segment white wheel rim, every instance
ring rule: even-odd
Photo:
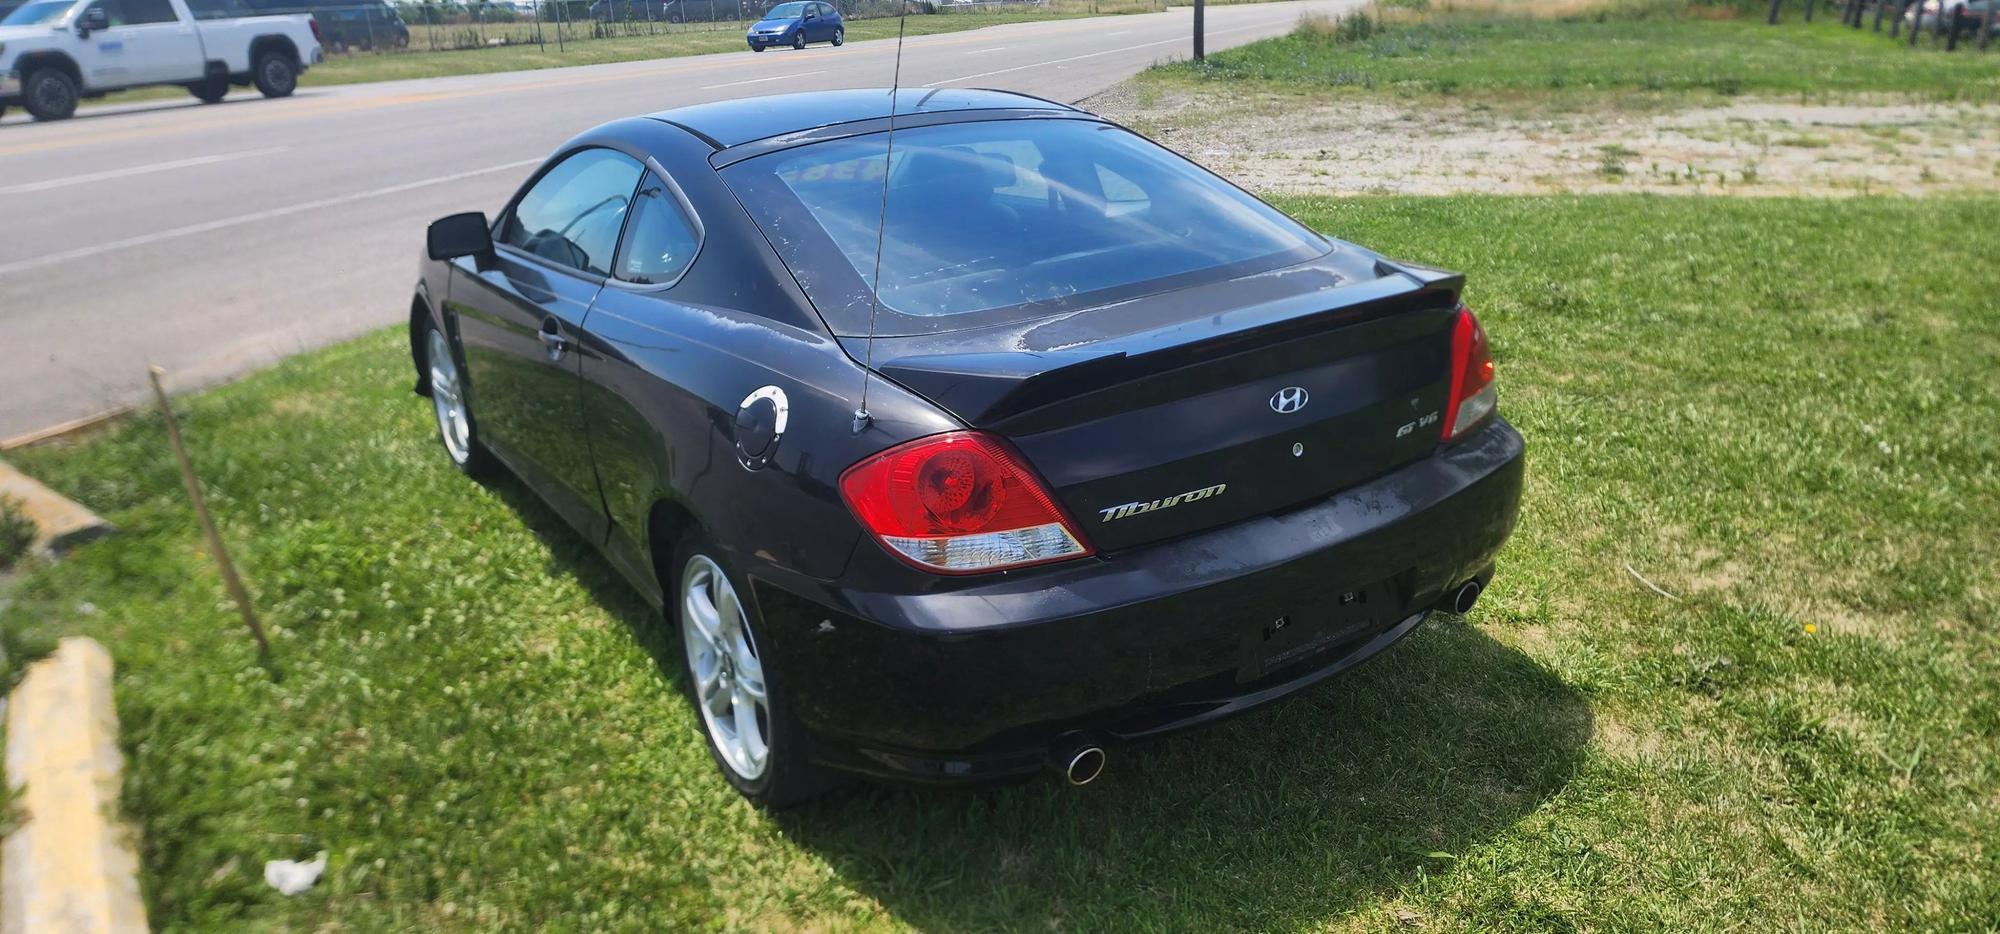
[[[768,688],[754,641],[745,621],[743,607],[726,575],[712,559],[698,554],[689,560],[684,572],[680,595],[682,636],[697,704],[709,738],[730,770],[743,780],[755,780],[765,772],[769,759],[768,731],[770,722]]]
[[[454,359],[442,334],[433,328],[429,335],[428,357],[431,393],[440,435],[449,455],[455,463],[465,464],[470,452],[470,419],[465,404],[463,386]]]

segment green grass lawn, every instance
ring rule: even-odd
[[[155,924],[177,928],[570,928],[1283,929],[1978,929],[1992,924],[2000,897],[2000,533],[2000,325],[1988,276],[2000,199],[1739,200],[1632,198],[1366,198],[1285,202],[1314,225],[1397,254],[1466,270],[1498,356],[1503,409],[1530,441],[1528,500],[1490,595],[1468,622],[1441,617],[1383,658],[1288,703],[1203,731],[1114,752],[1107,778],[1083,791],[1038,784],[972,793],[859,787],[790,813],[764,814],[741,802],[714,772],[676,685],[678,646],[609,568],[514,481],[478,486],[447,468],[393,330],[303,356],[234,385],[179,401],[194,457],[273,636],[285,681],[268,683],[205,556],[157,419],[136,418],[91,441],[12,453],[18,465],[103,513],[121,532],[22,576],[3,624],[10,646],[86,631],[112,648],[129,762],[126,806],[143,828],[143,882]],[[288,900],[261,883],[263,861],[331,852],[322,885]],[[1631,577],[1628,565],[1678,598],[1658,597]]]
[[[1203,64],[1185,63],[1154,71],[1152,80],[1232,81],[1248,79],[1312,94],[1334,89],[1367,89],[1540,101],[1642,103],[1651,98],[1715,98],[1744,94],[1817,97],[1858,93],[1906,93],[1934,100],[2000,101],[2000,55],[1969,50],[1947,55],[1928,46],[1911,49],[1883,34],[1841,27],[1836,6],[1812,24],[1803,23],[1794,9],[1778,27],[1748,13],[1736,19],[1704,19],[1632,10],[1564,19],[1441,12],[1417,22],[1398,21],[1407,11],[1390,11],[1386,27],[1362,36],[1330,29],[1309,30],[1215,54]]]

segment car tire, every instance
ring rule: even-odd
[[[683,667],[682,687],[714,763],[733,788],[757,805],[779,809],[817,796],[835,786],[834,776],[811,762],[803,728],[796,719],[789,690],[770,650],[769,632],[763,629],[735,574],[727,570],[721,552],[705,536],[694,530],[681,538],[661,579],[668,599],[667,613],[679,637]],[[758,690],[764,695],[761,707],[753,698]]]
[[[836,29],[830,44],[836,47],[844,45],[844,27],[840,27]]]
[[[189,91],[197,99],[206,104],[213,104],[221,102],[227,95],[230,89],[229,82],[225,77],[213,76],[187,86]]]
[[[760,53],[765,50],[765,46],[759,45],[754,45],[750,47],[753,52]]]
[[[66,72],[56,68],[45,67],[30,73],[22,84],[23,105],[33,118],[39,121],[55,121],[67,119],[74,115],[79,99],[77,81]]]
[[[461,472],[476,479],[489,476],[495,472],[496,461],[480,442],[472,410],[462,353],[453,340],[432,323],[427,328],[425,347],[425,378],[440,442],[452,464]]]
[[[792,46],[795,50],[802,50],[807,47],[807,43],[804,37],[804,32],[802,27],[795,37]]]
[[[258,57],[253,68],[253,80],[259,92],[268,98],[281,98],[290,96],[296,89],[298,76],[297,65],[288,54],[280,51],[266,51]]]

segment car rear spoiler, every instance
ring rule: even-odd
[[[944,349],[962,343],[949,335],[874,338],[875,371],[921,395],[974,426],[985,427],[1100,388],[1155,376],[1189,365],[1314,334],[1333,328],[1401,313],[1455,305],[1465,282],[1462,274],[1376,259],[1376,278],[1337,288],[1191,317],[1065,349],[963,352]],[[1001,346],[1024,346],[1029,342],[995,340]],[[843,340],[858,352],[860,338]]]

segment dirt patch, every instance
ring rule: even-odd
[[[1473,102],[1398,103],[1229,89],[1140,87],[1127,83],[1083,102],[1082,106],[1143,132],[1253,191],[1290,194],[1606,193],[1633,192],[1739,195],[1933,193],[2000,190],[2000,106],[1889,101],[1810,104],[1745,99],[1726,106],[1649,114],[1607,109],[1555,114],[1509,111]]]

